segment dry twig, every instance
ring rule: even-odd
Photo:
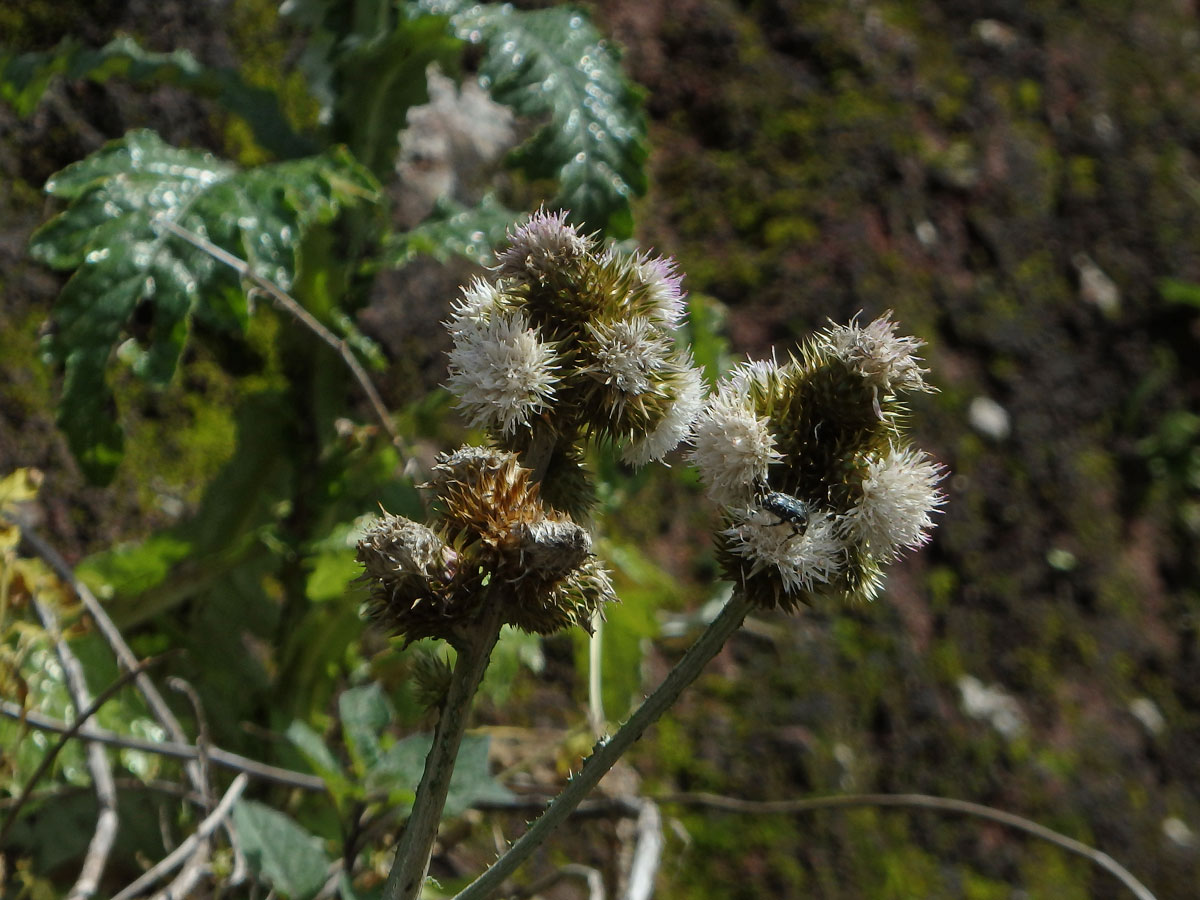
[[[200,824],[194,833],[190,835],[173,851],[140,876],[131,884],[114,896],[111,900],[130,900],[175,869],[195,858],[203,851],[209,837],[225,820],[235,803],[240,797],[249,780],[247,774],[243,773],[236,777],[214,810]],[[191,886],[175,883],[165,892],[168,896],[179,897],[187,896]],[[197,876],[204,873],[200,871]]]
[[[325,781],[316,776],[268,765],[211,745],[207,754],[212,763],[257,778],[310,791],[326,791]],[[82,739],[98,743],[146,752],[189,761],[197,760],[200,752],[192,744],[169,741],[158,742],[117,734],[107,730],[85,725],[78,730],[78,736]],[[0,715],[25,722],[31,727],[44,731],[62,733],[70,730],[70,725],[36,712],[24,710],[16,703],[0,699]]]
[[[785,801],[750,801],[718,795],[697,792],[668,795],[659,799],[664,802],[674,802],[744,813],[797,813],[825,809],[863,807],[919,808],[976,817],[1026,833],[1086,859],[1113,875],[1140,900],[1155,900],[1154,894],[1126,869],[1105,853],[1030,820],[1005,811],[962,800],[919,794],[863,794],[810,798]]]
[[[90,741],[87,748],[87,764],[92,776],[99,809],[96,825],[77,879],[67,895],[67,900],[85,900],[96,893],[114,843],[119,825],[116,791],[111,766],[103,746]],[[67,645],[54,610],[34,597],[32,604],[53,642],[64,672],[65,684],[79,719],[91,710],[92,702],[82,666]]]
[[[278,306],[302,324],[340,356],[366,396],[377,419],[404,460],[411,460],[412,456],[405,444],[373,383],[345,341],[339,338],[314,317],[298,302],[271,280],[255,273],[249,263],[193,232],[166,218],[161,218],[156,221],[163,228],[235,271],[240,279],[249,282],[272,298]]]

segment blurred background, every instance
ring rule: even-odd
[[[1200,254],[1200,14],[1192,2],[757,2],[619,0],[588,5],[598,28],[623,49],[625,70],[642,87],[649,126],[649,191],[633,204],[637,243],[678,260],[691,298],[696,355],[709,365],[785,353],[819,326],[893,310],[903,333],[921,336],[936,393],[912,401],[914,439],[949,467],[946,504],[931,545],[890,570],[884,596],[865,608],[823,608],[751,621],[632,755],[625,777],[650,797],[703,791],[756,802],[858,792],[919,792],[976,801],[1023,815],[1108,852],[1165,900],[1194,898],[1200,886]],[[231,450],[230,404],[253,363],[209,349],[189,357],[179,377],[190,389],[154,393],[130,380],[120,383],[128,456],[109,487],[88,486],[54,426],[55,375],[38,361],[37,338],[63,279],[27,258],[28,236],[53,210],[40,191],[46,177],[134,127],[152,127],[171,143],[209,148],[247,164],[260,161],[246,126],[176,89],[61,81],[28,118],[0,108],[0,474],[30,465],[45,471],[38,528],[72,562],[151,535],[187,516]],[[1129,895],[1114,879],[1077,857],[988,823],[919,811],[869,809],[784,813],[715,811],[687,798],[662,803],[669,826],[657,897],[976,898],[1115,898]],[[677,659],[705,608],[722,594],[708,537],[720,519],[678,456],[668,474],[603,471],[601,552],[614,561],[624,602],[606,630],[605,711],[614,720]],[[296,42],[270,2],[29,2],[0,10],[0,45],[47,50],[68,34],[95,45],[127,32],[159,52],[181,48],[299,97]],[[428,458],[465,434],[447,402],[427,395],[445,379],[443,317],[469,267],[421,262],[380,277],[358,323],[386,349],[385,400],[407,414],[417,450]],[[477,713],[504,765],[585,718],[587,648],[570,636],[524,645]],[[438,189],[468,195],[523,124],[460,106],[478,100],[446,90],[478,127],[467,142],[450,114],[415,122],[394,190],[397,219],[420,220]],[[613,867],[616,829],[593,824],[563,836],[548,856]],[[129,619],[147,652],[195,624],[197,601]],[[402,677],[366,647],[354,658],[383,683]],[[561,752],[545,777],[560,774],[591,742]],[[268,661],[261,635],[245,643]]]

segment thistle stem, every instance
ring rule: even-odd
[[[391,870],[383,891],[383,900],[417,900],[428,872],[431,854],[448,794],[451,778],[469,715],[472,700],[481,682],[500,632],[500,612],[504,605],[492,597],[482,617],[473,628],[470,638],[457,647],[458,655],[411,813],[405,825]]]
[[[687,685],[696,679],[706,664],[740,626],[752,605],[741,593],[735,593],[723,609],[662,682],[612,738],[597,743],[595,750],[565,788],[552,802],[527,832],[477,879],[456,896],[453,900],[483,900],[493,894],[510,874],[532,854],[567,817],[617,761],[666,710],[672,706]]]

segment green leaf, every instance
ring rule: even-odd
[[[481,802],[510,800],[513,794],[490,775],[488,760],[490,737],[486,735],[466,735],[460,745],[442,818],[452,818]],[[424,770],[425,760],[432,745],[432,737],[428,734],[417,734],[404,739],[391,747],[368,773],[365,782],[368,794],[387,793],[392,802],[409,807]]]
[[[285,735],[292,744],[298,749],[315,773],[325,780],[334,796],[338,799],[347,792],[350,786],[338,762],[320,735],[303,721],[295,719],[287,728]]]
[[[659,624],[656,615],[663,602],[678,591],[678,584],[653,558],[634,545],[615,542],[604,547],[604,557],[613,567],[620,604],[613,604],[605,610],[605,619],[601,632],[601,658],[602,698],[607,717],[621,720],[644,695],[644,686],[641,679],[644,651],[647,641],[659,636]],[[577,666],[583,671],[588,669],[590,636],[580,630],[575,637]]]
[[[418,256],[427,255],[444,262],[457,255],[486,266],[494,263],[492,249],[503,241],[507,230],[523,215],[506,208],[489,193],[475,207],[466,207],[451,200],[441,200],[428,218],[410,231],[386,238],[379,254],[378,265],[385,267],[401,267]]]
[[[294,720],[284,734],[301,753],[316,773],[325,778],[342,775],[341,768],[322,738],[316,731],[302,721]]]
[[[533,178],[554,177],[559,181],[558,193],[546,205],[571,211],[572,219],[586,230],[598,230],[622,239],[632,234],[630,199],[646,190],[644,166],[647,154],[640,91],[620,70],[618,52],[596,32],[583,12],[567,7],[530,11],[515,10],[510,4],[476,4],[460,0],[422,0],[422,9],[449,16],[458,37],[487,46],[479,68],[480,79],[496,101],[511,106],[518,115],[546,121],[527,143],[516,150],[511,160]]]
[[[322,841],[307,831],[288,816],[262,804],[242,799],[235,805],[232,817],[248,863],[263,882],[282,895],[297,900],[306,900],[316,895],[325,882],[330,861]]]
[[[378,764],[382,756],[378,735],[392,721],[392,710],[379,685],[374,682],[368,685],[347,690],[339,698],[339,708],[345,740],[356,770],[360,774],[369,771]]]
[[[136,373],[155,384],[165,384],[172,376],[195,317],[223,329],[242,329],[249,312],[235,272],[164,228],[167,221],[199,235],[247,261],[253,271],[287,289],[296,269],[296,248],[308,226],[331,220],[345,206],[378,199],[377,184],[344,149],[243,171],[204,152],[170,147],[151,131],[135,131],[63,170],[46,183],[47,192],[68,202],[67,208],[36,232],[31,242],[32,255],[54,268],[75,270],[54,308],[55,331],[45,344],[49,358],[65,365],[66,378],[57,418],[90,479],[103,482],[110,478],[121,456],[121,434],[105,378],[109,358],[137,308],[152,308],[152,324],[144,345],[126,345]]]
[[[235,70],[222,67],[210,68],[201,64],[186,50],[158,53],[145,50],[131,37],[119,36],[100,49],[87,48],[70,38],[63,40],[53,51],[21,54],[0,51],[0,98],[9,103],[20,116],[28,116],[36,107],[52,79],[58,75],[72,80],[87,79],[99,84],[115,78],[146,86],[174,85],[215,100],[227,110],[243,118],[263,148],[281,158],[301,156],[314,152],[310,142],[296,134],[284,116],[273,91],[248,85]]]

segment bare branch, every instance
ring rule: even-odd
[[[235,271],[242,280],[250,282],[271,297],[278,306],[302,324],[337,353],[349,369],[370,403],[377,419],[405,460],[413,459],[370,378],[344,340],[339,338],[314,317],[299,303],[271,280],[257,274],[247,262],[223,249],[200,235],[188,230],[165,217],[156,221],[160,226]]]
[[[243,773],[236,777],[215,809],[200,824],[194,833],[190,835],[173,851],[140,876],[131,884],[114,896],[111,900],[130,900],[204,849],[209,837],[224,822],[235,802],[239,799],[249,780],[247,774]],[[186,892],[171,894],[178,897],[186,896]]]
[[[652,800],[644,799],[640,801],[641,809],[636,822],[636,839],[624,900],[649,900],[653,896],[656,876],[660,865],[664,843],[662,828],[662,817],[657,805]]]
[[[208,748],[210,744],[207,720],[198,693],[184,678],[172,677],[167,682],[170,687],[186,696],[191,704],[197,725],[197,736],[195,744],[197,752],[197,762],[203,795],[205,799],[205,812],[211,811],[214,793],[212,788]]]
[[[165,656],[160,656],[144,660],[135,671],[122,674],[119,678],[102,691],[76,718],[73,723],[60,732],[61,736],[43,757],[37,768],[29,778],[20,794],[9,806],[9,813],[0,832],[0,846],[4,845],[8,833],[23,807],[32,795],[35,786],[52,766],[58,755],[70,739],[80,734],[86,723],[105,703],[140,672],[161,661]],[[35,600],[39,615],[45,614],[52,615],[40,602]]]
[[[103,606],[87,586],[76,575],[73,569],[53,547],[22,522],[14,521],[21,529],[22,543],[49,565],[59,578],[71,586],[114,653],[121,667],[135,673],[135,684],[144,697],[151,712],[175,742],[188,744],[187,735],[150,678],[138,670],[139,662]],[[187,768],[190,780],[196,790],[203,791],[203,785],[197,763],[193,762]]]
[[[962,800],[919,794],[863,794],[810,798],[785,801],[752,801],[698,792],[667,795],[659,798],[663,802],[674,802],[744,813],[785,813],[792,814],[822,809],[847,808],[871,806],[876,807],[918,808],[976,817],[1026,833],[1086,859],[1113,875],[1140,900],[1155,900],[1153,893],[1110,856],[1085,844],[1030,820],[1005,811]]]
[[[96,893],[114,843],[119,824],[116,792],[111,766],[104,748],[99,743],[89,743],[87,749],[87,764],[92,776],[99,809],[94,833],[90,841],[80,873],[67,896],[67,900],[85,900]],[[93,711],[90,693],[82,666],[67,645],[54,611],[46,604],[33,597],[32,603],[46,630],[54,641],[56,652],[63,668],[65,684],[79,719]]]
[[[289,786],[311,791],[325,791],[327,785],[317,776],[272,766],[214,746],[209,748],[209,758],[214,764],[258,778]],[[199,755],[197,748],[191,744],[167,741],[158,742],[122,735],[92,726],[84,726],[78,730],[78,737],[84,740],[186,760],[197,760]],[[60,733],[70,730],[70,725],[36,712],[24,710],[20,705],[0,699],[0,715],[26,723],[37,730]]]

